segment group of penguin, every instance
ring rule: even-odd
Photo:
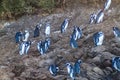
[[[75,65],[70,64],[72,63],[67,63],[66,62],[65,67],[67,67],[67,72],[70,77],[74,80],[76,78],[74,77],[80,74],[80,65],[82,61],[80,59],[78,60],[73,64]],[[50,73],[54,76],[58,75],[57,74],[60,70],[58,66],[54,64],[53,64],[49,66],[49,69]]]
[[[34,41],[33,42],[28,40],[28,39],[30,35],[29,31],[27,30],[24,31],[26,32],[17,32],[15,36],[16,43],[20,44],[19,45],[19,53],[20,55],[27,54],[31,45],[32,43],[33,45]],[[41,55],[45,54],[50,46],[50,43],[51,41],[49,37],[50,33],[50,24],[48,23],[47,22],[45,26],[46,30],[45,28],[45,33],[46,39],[43,41],[39,41],[37,44],[37,48],[39,52]],[[39,31],[42,25],[43,24],[37,24],[35,29],[34,30],[34,37],[33,35],[34,38],[39,37],[40,31]]]
[[[30,46],[30,45],[34,43],[34,41],[32,42],[28,40],[30,34],[28,30],[25,30],[25,32],[17,32],[15,35],[15,40],[17,44],[18,42],[19,46],[19,53],[20,55],[27,54],[29,50]],[[45,28],[45,32],[44,30],[46,38],[44,41],[39,41],[37,44],[37,48],[40,54],[43,55],[46,53],[49,48],[51,44],[51,40],[49,36],[50,36],[50,26],[51,28],[49,21],[47,24],[46,22]],[[106,0],[104,7],[104,9],[99,11],[97,14],[94,13],[90,15],[89,25],[90,24],[94,23],[96,24],[101,23],[103,20],[104,15],[104,11],[108,10],[110,6],[111,2],[111,0]],[[80,59],[76,61],[74,65],[70,64],[71,63],[66,63],[66,65],[67,71],[72,80],[75,80],[75,78],[78,73],[79,76],[80,72],[80,63],[82,62]],[[82,36],[82,29],[80,27],[76,26],[74,26],[73,32],[70,36],[70,46],[73,48],[78,48],[77,40],[81,38]],[[103,44],[104,37],[104,33],[101,31],[100,31],[93,34],[93,41],[95,45],[95,46],[99,46]],[[114,57],[112,60],[112,64],[113,68],[117,70],[118,71],[120,71],[120,57]],[[60,71],[58,66],[55,64],[51,64],[49,67],[49,72],[54,76],[56,76],[59,71]],[[67,28],[69,24],[69,19],[66,18],[61,25],[61,34],[65,33]],[[34,30],[34,36],[33,36],[34,38],[39,37],[40,31],[40,27],[41,29],[42,24],[38,24]],[[120,38],[120,29],[117,27],[113,27],[113,32],[115,36],[116,37]]]

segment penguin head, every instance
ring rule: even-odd
[[[113,27],[113,31],[119,30],[119,28],[117,27]]]
[[[105,34],[101,31],[97,33],[101,36],[102,36]]]
[[[25,33],[28,33],[28,30],[25,30]]]
[[[67,19],[66,17],[65,21],[69,21],[68,17]]]
[[[67,66],[71,66],[71,64],[69,63],[64,64]]]
[[[76,61],[79,63],[79,64],[83,62],[79,59],[79,60]]]

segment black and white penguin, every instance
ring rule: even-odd
[[[23,36],[22,32],[16,32],[15,36],[15,40],[17,44],[18,43],[22,41],[22,36]]]
[[[70,36],[70,46],[73,48],[78,48],[78,45],[74,37],[74,35]]]
[[[26,29],[23,35],[23,41],[26,41],[24,42],[28,41],[28,39],[30,35],[29,31],[27,30]]]
[[[97,15],[96,18],[95,23],[97,24],[103,22],[104,14],[103,10],[99,10]]]
[[[51,27],[49,22],[47,22],[45,26],[45,33],[46,37],[49,37],[50,33],[50,27]]]
[[[27,54],[29,49],[31,45],[31,41],[26,41],[28,42],[23,42],[19,44],[19,53],[20,55]]]
[[[49,72],[54,76],[56,76],[59,70],[59,66],[58,68],[55,64],[53,64],[49,66]]]
[[[95,23],[96,17],[97,15],[94,13],[90,15],[89,24]]]
[[[77,40],[81,38],[82,34],[82,29],[78,28],[80,27],[74,26],[74,31],[73,29],[72,38],[73,36],[74,40]]]
[[[104,36],[104,34],[101,30],[100,32],[96,32],[93,36],[93,39],[95,46],[98,46],[103,44]]]
[[[113,57],[112,60],[112,67],[118,71],[120,71],[120,57],[116,56],[118,57]]]
[[[64,33],[65,32],[67,28],[69,23],[69,19],[66,18],[61,25],[61,33]]]
[[[41,41],[40,40],[37,44],[37,48],[40,54],[43,55],[45,52],[44,45],[43,47],[43,42]]]
[[[116,37],[120,37],[120,29],[117,27],[113,27],[113,32],[115,36]]]
[[[112,0],[106,0],[105,4],[104,5],[104,11],[109,9],[109,8],[111,4]]]
[[[36,25],[36,27],[34,31],[34,38],[39,36],[40,32],[40,26],[38,25]]]
[[[73,80],[75,80],[75,75],[73,66],[69,63],[66,63],[67,69],[67,71],[69,75],[72,79]]]
[[[82,61],[80,59],[76,61],[74,65],[74,69],[75,75],[80,74],[80,65]]]

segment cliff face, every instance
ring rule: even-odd
[[[25,15],[16,20],[12,22],[7,22],[3,25],[2,20],[0,23],[0,80],[71,80],[71,79],[67,73],[66,67],[65,66],[66,62],[71,62],[69,63],[74,64],[77,59],[81,59],[82,60],[81,67],[81,73],[75,78],[78,80],[120,80],[120,75],[112,66],[111,61],[114,56],[120,56],[120,42],[115,39],[112,29],[112,27],[117,26],[120,28],[119,24],[120,22],[120,5],[118,5],[120,1],[116,0],[112,1],[112,5],[111,5],[109,10],[105,12],[105,16],[103,22],[99,24],[88,24],[90,15],[91,13],[96,12],[101,8],[102,8],[104,4],[104,0],[99,1],[97,0],[92,1],[90,0],[64,0],[65,2],[63,3],[61,2],[61,8],[57,8],[54,13],[48,14],[43,14],[43,13],[32,15]],[[15,44],[15,33],[19,31],[25,32],[24,31],[25,29],[29,30],[30,34],[29,40],[32,41],[36,41],[31,45],[30,49],[27,54],[20,56],[19,51],[19,44]],[[51,34],[50,36],[51,40],[51,44],[49,49],[46,54],[47,55],[40,55],[39,51],[38,51],[36,46],[39,41],[43,41],[45,39],[44,30],[45,30],[45,26],[44,26],[47,21],[49,21],[51,25]],[[70,39],[70,35],[72,34],[74,28],[73,26],[75,25],[79,26],[82,28],[83,32],[83,36],[77,41],[78,43],[78,48],[76,49],[71,48],[69,44]],[[95,47],[92,38],[94,33],[98,32],[99,31],[103,31],[105,35],[105,38],[102,46]],[[57,64],[59,67],[61,71],[59,72],[57,76],[52,76],[48,70],[48,66],[54,63]],[[70,19],[70,23],[65,34],[58,33],[60,32],[60,27],[62,23],[65,18],[69,18]],[[40,29],[40,35],[37,39],[33,37],[33,32],[37,23],[42,23],[43,25]],[[59,1],[64,1],[62,0],[57,0]]]

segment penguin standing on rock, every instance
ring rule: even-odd
[[[71,36],[70,37],[70,46],[73,48],[78,48],[78,45],[73,35]]]
[[[79,40],[81,38],[83,33],[82,34],[82,29],[79,27],[77,27],[78,34],[77,37]]]
[[[37,48],[40,54],[43,55],[45,52],[43,45],[43,42],[41,41],[40,40],[37,44]]]
[[[50,42],[50,38],[45,39],[45,43],[44,41],[45,47],[46,52],[50,46],[51,40]]]
[[[80,74],[80,65],[82,61],[81,60],[77,60],[74,65],[74,69],[75,75]]]
[[[20,43],[19,48],[19,54],[22,55],[26,53],[27,54],[31,44],[31,41],[26,41],[28,42],[24,42]]]
[[[30,47],[32,43],[30,42],[32,41],[27,41],[25,44],[25,49],[26,47],[25,52],[27,54]]]
[[[73,80],[75,80],[74,68],[73,67],[70,63],[66,63],[67,69],[67,71],[69,75],[72,79]]]
[[[98,32],[93,35],[93,39],[95,46],[98,46],[103,44],[104,37],[104,33],[101,31],[99,32]]]
[[[112,0],[106,0],[105,4],[104,5],[104,11],[108,10],[111,4]]]
[[[75,26],[74,25],[74,29],[72,35],[72,36],[74,39],[75,40],[80,39],[82,35],[82,31],[79,27]]]
[[[120,71],[120,57],[113,57],[112,60],[112,67],[118,71]]]
[[[59,66],[58,68],[55,64],[53,64],[49,66],[49,72],[54,76],[56,76],[59,70]]]
[[[96,14],[94,13],[90,15],[89,24],[91,24],[95,22],[96,18]]]
[[[98,11],[98,13],[96,17],[95,23],[98,24],[102,22],[103,22],[104,14],[103,10],[99,10],[101,11]]]
[[[15,39],[16,43],[20,43],[22,40],[23,35],[22,32],[17,32],[15,35]]]
[[[50,23],[48,23],[50,22],[46,23],[45,28],[45,33],[46,37],[49,37],[50,33]]]
[[[113,32],[115,36],[116,37],[120,37],[120,29],[117,27],[113,27]]]
[[[37,25],[36,26],[36,27],[34,31],[34,38],[39,36],[40,32],[40,27],[43,25],[41,24]]]
[[[25,33],[23,35],[23,41],[28,41],[29,36],[30,34],[28,30],[25,30]]]
[[[65,32],[67,28],[69,23],[69,19],[65,19],[61,25],[61,33],[64,33]]]

